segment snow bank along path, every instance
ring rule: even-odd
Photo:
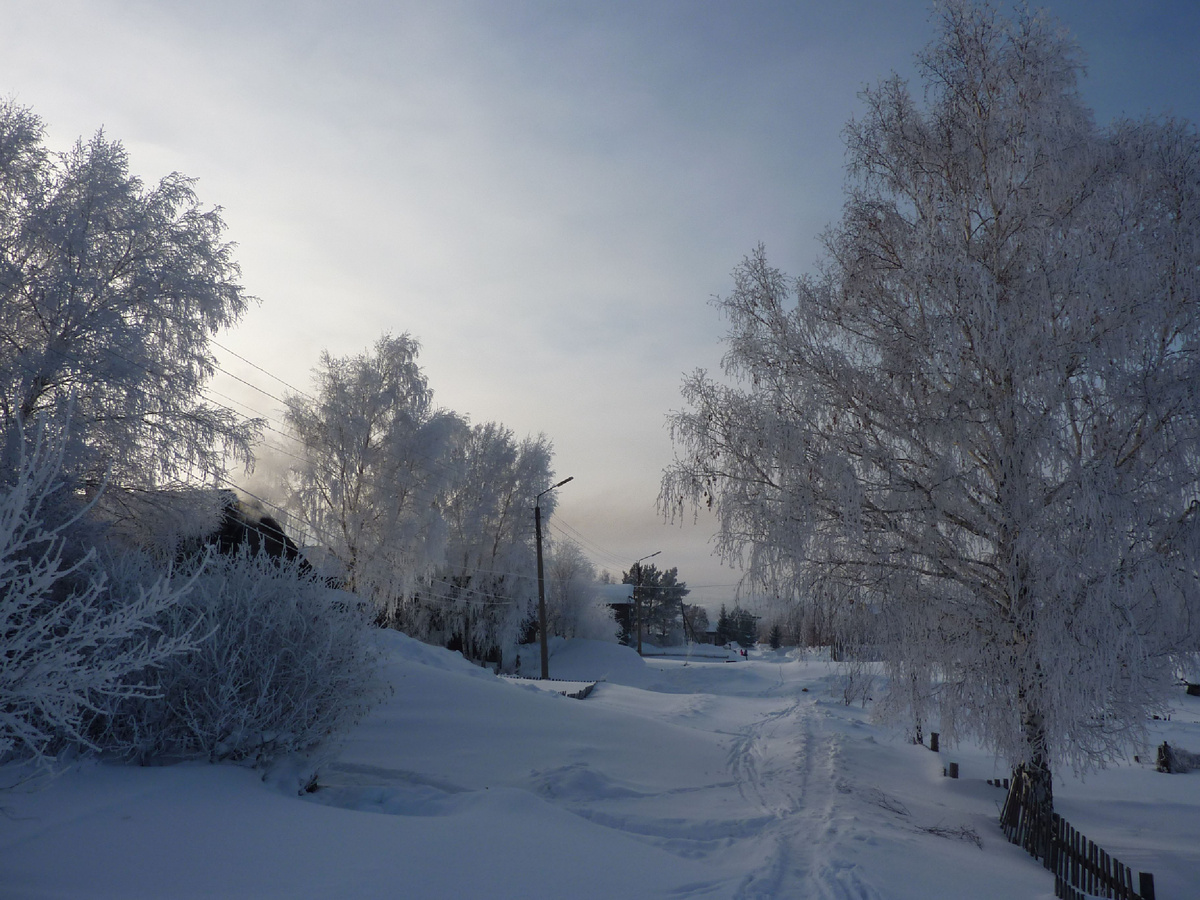
[[[0,794],[0,897],[105,897],[707,898],[1050,898],[1053,886],[1042,867],[1003,840],[994,824],[1003,794],[983,781],[1003,774],[986,754],[967,748],[940,757],[869,723],[869,709],[845,705],[837,668],[792,654],[764,653],[740,663],[641,659],[626,648],[589,642],[557,643],[551,672],[560,679],[601,682],[584,702],[506,682],[446,651],[384,633],[393,695],[323,759],[281,767],[266,778],[243,768],[190,765],[142,769],[85,763],[39,789]],[[1132,866],[1153,871],[1162,898],[1194,898],[1200,862],[1200,776],[1162,776],[1143,766],[1128,766],[1060,786],[1060,802],[1072,822]],[[1179,746],[1200,748],[1200,698],[1161,726]],[[298,789],[318,763],[319,791],[302,795]],[[950,757],[962,765],[960,781],[940,777]]]

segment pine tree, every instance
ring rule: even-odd
[[[640,585],[638,589],[643,627],[646,635],[661,646],[683,641],[683,623],[682,619],[683,599],[690,592],[685,582],[679,581],[677,568],[660,570],[652,564],[642,564],[622,574],[622,583]]]
[[[782,645],[782,630],[779,623],[775,623],[770,630],[768,639],[769,645],[772,650],[778,650]]]
[[[735,639],[740,646],[748,648],[757,643],[757,617],[748,611],[737,606],[732,617],[733,628]]]
[[[725,604],[722,604],[719,611],[716,635],[716,644],[723,646],[732,641],[734,637],[730,617]]]

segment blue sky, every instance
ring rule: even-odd
[[[616,572],[655,549],[710,604],[731,598],[736,575],[707,556],[711,519],[686,527],[664,525],[654,509],[659,475],[672,456],[664,415],[678,406],[683,372],[719,366],[723,324],[707,300],[728,290],[730,269],[760,240],[776,264],[795,274],[811,269],[819,254],[817,235],[839,215],[843,188],[841,132],[863,86],[895,72],[911,77],[913,56],[933,35],[927,3],[899,1],[582,2],[270,2],[1,0],[0,90],[44,117],[55,148],[103,127],[129,149],[133,171],[150,180],[175,169],[197,178],[202,201],[222,206],[247,288],[263,302],[221,343],[293,385],[304,387],[321,351],[358,353],[386,330],[415,334],[437,401],[478,421],[499,420],[520,434],[544,432],[556,443],[558,472],[576,479],[562,491],[558,523],[583,536],[596,564]],[[1192,0],[1050,0],[1045,5],[1080,41],[1089,67],[1082,91],[1099,119],[1164,112],[1200,121],[1200,4]],[[276,414],[276,401],[226,378],[218,387],[261,413]],[[276,393],[285,388],[229,355],[227,369]],[[249,485],[268,490],[271,467],[265,463]]]

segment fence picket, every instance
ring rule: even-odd
[[[1070,881],[1077,889],[1084,873],[1084,868],[1082,868],[1082,856],[1080,842],[1081,834],[1073,828],[1070,831],[1070,862],[1072,862],[1072,866],[1070,866]]]
[[[1096,845],[1092,844],[1092,841],[1087,840],[1087,855],[1084,859],[1084,865],[1086,866],[1087,876],[1084,880],[1084,888],[1088,894],[1092,894],[1096,893]]]

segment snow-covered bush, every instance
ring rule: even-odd
[[[129,594],[114,593],[91,552],[70,556],[66,537],[82,514],[46,525],[47,510],[67,508],[60,472],[62,450],[39,428],[27,454],[21,441],[14,475],[0,487],[0,762],[24,757],[46,764],[60,747],[71,744],[95,747],[88,728],[96,712],[115,702],[143,703],[155,690],[147,678],[148,668],[161,664],[188,649],[193,632],[183,620],[173,633],[163,635],[154,624],[186,594],[191,584],[161,576],[144,578]]]
[[[152,758],[196,758],[267,762],[281,755],[306,749],[342,731],[366,712],[378,691],[377,659],[369,615],[352,595],[329,589],[324,583],[270,557],[243,555],[209,558],[193,577],[195,585],[185,601],[162,611],[157,623],[167,635],[196,631],[197,647],[153,670],[154,697],[119,704],[109,711],[103,742],[109,750],[142,761]],[[113,582],[134,589],[146,575],[146,567],[127,560],[114,566]]]
[[[569,539],[553,543],[547,556],[546,573],[546,602],[549,633],[565,637],[612,641],[618,640],[619,630],[613,611],[597,588],[597,575],[594,566],[580,547]]]
[[[572,636],[581,639],[612,642],[619,642],[620,628],[616,621],[614,612],[604,601],[603,596],[593,596],[590,602],[577,610]]]

